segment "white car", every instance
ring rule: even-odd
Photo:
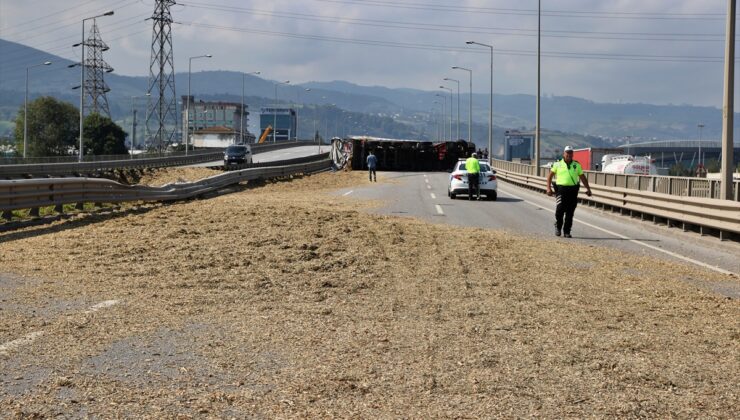
[[[455,165],[449,176],[448,196],[454,200],[458,194],[462,194],[469,195],[467,173],[464,160],[460,160]],[[487,162],[479,160],[481,170],[480,177],[480,190],[481,196],[485,195],[488,200],[497,200],[497,183],[495,171],[491,169]]]

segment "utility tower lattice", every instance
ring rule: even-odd
[[[160,152],[172,142],[175,136],[177,125],[177,108],[175,88],[175,79],[171,29],[172,19],[170,7],[176,4],[176,0],[156,0],[154,13],[151,18],[153,22],[153,32],[151,49],[150,72],[148,89],[149,99],[146,123],[148,145],[150,149],[158,149]]]
[[[84,91],[84,95],[87,99],[85,102],[85,114],[89,115],[93,113],[97,113],[111,118],[109,106],[106,94],[110,90],[104,79],[104,74],[112,72],[113,68],[106,63],[103,58],[103,52],[110,48],[102,40],[96,21],[97,20],[93,20],[93,24],[85,44],[87,48],[85,62],[85,78],[83,86]]]

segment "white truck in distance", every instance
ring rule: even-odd
[[[604,173],[626,174],[647,175],[656,175],[658,172],[657,168],[652,162],[651,157],[636,157],[629,155],[621,155],[609,154],[603,156],[601,167]]]

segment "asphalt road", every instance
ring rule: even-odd
[[[549,240],[570,241],[602,247],[611,247],[634,253],[699,265],[720,272],[740,273],[740,243],[727,241],[723,242],[713,237],[703,237],[698,234],[664,226],[581,205],[576,210],[572,239],[554,237],[554,198],[500,181],[498,201],[468,201],[465,195],[453,200],[447,196],[448,173],[404,173],[384,172],[379,174],[379,179],[389,181],[370,184],[366,187],[342,190],[338,194],[366,199],[383,200],[386,204],[377,212],[384,214],[416,217],[438,223],[503,230]],[[718,285],[720,289],[727,287],[733,290],[718,290],[722,293],[740,297],[740,289],[731,285]]]
[[[314,145],[312,146],[302,146],[289,148],[254,154],[253,159],[254,163],[276,161],[304,157],[319,154],[319,145]],[[187,167],[206,167],[223,165],[223,160],[218,160],[209,162],[192,165],[188,165]],[[321,153],[329,152],[330,145],[321,145]]]

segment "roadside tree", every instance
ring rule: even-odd
[[[51,97],[41,97],[28,103],[28,138],[27,142],[28,146],[27,156],[33,157],[48,156],[61,156],[73,154],[76,149],[79,132],[79,110],[71,104]],[[16,116],[14,135],[17,153],[23,155],[24,131],[24,110],[22,106]]]
[[[96,113],[86,116],[83,126],[84,140],[84,151],[85,155],[116,155],[127,154],[128,150],[125,145],[126,133],[124,130],[109,118]]]

